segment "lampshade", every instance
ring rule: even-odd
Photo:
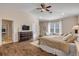
[[[77,30],[79,29],[79,25],[75,25],[75,27],[74,25],[72,29]]]

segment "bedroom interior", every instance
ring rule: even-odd
[[[78,26],[79,22],[79,3],[75,4],[77,3],[65,3],[67,4],[61,3],[22,3],[20,4],[16,3],[12,4],[2,3],[4,4],[0,4],[0,29],[1,27],[0,34],[0,56],[79,56],[79,24]]]

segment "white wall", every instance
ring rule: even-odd
[[[79,23],[79,15],[78,17],[78,25]]]
[[[12,20],[13,22],[13,40],[14,42],[18,41],[18,32],[21,28],[21,25],[24,24],[29,25],[31,28],[32,31],[32,25],[35,24],[34,27],[35,25],[35,32],[34,33],[36,34],[36,38],[39,34],[39,24],[38,26],[39,22],[38,19],[31,15],[33,14],[26,12],[27,13],[19,11],[15,10],[6,10],[2,9],[2,11],[0,8],[0,43],[2,39],[1,35],[2,36],[1,32],[2,24],[2,19]]]
[[[40,34],[41,36],[46,34],[47,31],[48,33],[48,21],[41,21],[39,22],[40,28]]]
[[[69,17],[61,19],[62,21],[62,33],[66,33],[73,32],[73,31],[72,27],[76,25],[76,20],[78,19],[77,16],[71,16],[73,17]]]

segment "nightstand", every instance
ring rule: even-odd
[[[78,57],[79,55],[79,41],[75,41],[76,47],[76,51]]]

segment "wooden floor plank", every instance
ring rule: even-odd
[[[19,42],[21,43],[17,42],[19,43],[13,43],[2,45],[0,48],[0,55],[3,56],[51,56],[52,55],[53,57],[53,54],[50,54],[44,51],[41,51],[40,48],[37,47],[33,45],[26,41],[24,42]]]

